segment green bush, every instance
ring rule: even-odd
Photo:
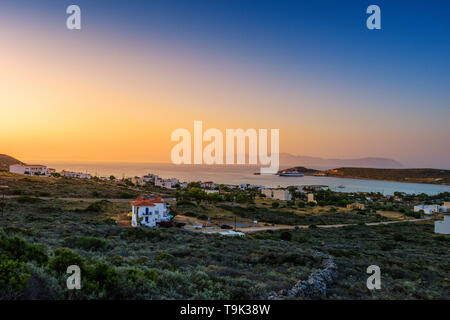
[[[278,208],[280,205],[280,203],[275,201],[276,202],[272,202],[272,208]]]
[[[54,252],[55,256],[51,259],[49,264],[52,269],[59,273],[64,273],[67,271],[67,267],[71,265],[76,265],[83,269],[84,263],[83,258],[74,252],[69,249],[63,248],[64,249],[59,249]]]
[[[99,251],[106,250],[108,247],[108,242],[105,240],[100,238],[88,236],[81,236],[79,237],[66,239],[66,244],[71,247],[72,246],[82,249],[86,250]]]
[[[7,257],[11,259],[21,261],[23,262],[34,261],[39,265],[46,264],[48,260],[48,256],[43,248],[37,245],[28,245],[24,240],[17,237],[11,237],[9,238],[0,233],[0,255]]]
[[[16,292],[21,290],[25,288],[31,275],[25,263],[20,261],[7,259],[5,256],[0,256],[0,299],[4,295],[6,295],[10,292]]]
[[[283,240],[287,241],[291,241],[292,237],[291,233],[288,231],[282,231],[280,235],[280,239]]]
[[[44,200],[34,197],[25,196],[21,196],[21,197],[16,198],[16,200],[18,203],[27,204],[35,204],[44,201]]]

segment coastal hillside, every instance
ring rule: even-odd
[[[0,171],[7,171],[9,170],[9,166],[15,164],[23,164],[22,162],[10,156],[4,154],[0,154]]]
[[[299,166],[310,167],[318,169],[324,169],[340,167],[357,167],[380,168],[401,168],[404,166],[397,161],[393,159],[376,157],[371,157],[347,159],[332,159],[316,157],[306,156],[293,155],[288,153],[280,153],[280,164],[283,166]]]
[[[327,176],[337,177],[354,178],[366,179],[383,180],[404,182],[419,183],[448,184],[450,184],[450,170],[425,168],[413,169],[388,169],[366,168],[346,167],[336,168],[337,169],[324,170],[323,173]]]

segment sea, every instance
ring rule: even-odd
[[[59,171],[63,169],[80,172],[87,172],[93,175],[108,177],[112,175],[118,178],[140,176],[150,173],[155,174],[163,178],[177,178],[181,181],[191,182],[198,181],[212,181],[217,184],[230,184],[234,185],[245,184],[261,185],[267,187],[285,187],[295,185],[326,185],[332,190],[338,192],[379,192],[390,196],[395,192],[404,192],[410,194],[424,193],[430,195],[434,195],[443,192],[450,192],[450,186],[443,185],[397,182],[373,180],[311,176],[297,177],[281,177],[277,175],[255,175],[259,170],[259,166],[243,165],[216,165],[212,166],[202,165],[177,165],[165,163],[126,163],[112,162],[108,163],[102,162],[42,162],[46,165]]]

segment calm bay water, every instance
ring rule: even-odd
[[[186,182],[197,181],[213,181],[220,184],[239,184],[246,183],[259,185],[263,185],[267,187],[284,187],[292,185],[297,185],[320,184],[329,186],[331,190],[345,192],[380,192],[386,194],[392,194],[396,191],[410,193],[424,193],[432,195],[442,192],[450,192],[450,186],[440,185],[395,182],[372,180],[308,176],[300,177],[281,177],[274,175],[254,175],[253,172],[259,172],[259,167],[253,166],[208,166],[178,165],[158,163],[103,163],[93,162],[79,163],[57,162],[43,162],[48,166],[56,169],[59,171],[64,169],[76,171],[87,172],[99,176],[108,176],[113,175],[118,178],[136,176],[142,176],[149,173],[153,173],[158,175],[163,178],[170,178],[174,177]],[[344,188],[338,188],[338,186],[344,186]]]

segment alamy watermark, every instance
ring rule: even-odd
[[[67,287],[70,291],[75,289],[80,290],[81,288],[81,270],[79,266],[75,265],[69,265],[67,269],[66,273],[71,274],[67,279],[66,283]]]
[[[260,174],[274,174],[278,172],[279,166],[279,129],[270,129],[270,155],[268,155],[268,129],[248,129],[244,131],[243,129],[225,129],[225,145],[224,142],[224,134],[219,129],[211,128],[203,132],[203,125],[202,121],[194,121],[193,148],[194,149],[192,153],[192,137],[189,130],[182,128],[177,129],[172,132],[171,141],[180,142],[174,146],[171,153],[171,159],[173,164],[195,164],[199,165],[204,164],[210,165],[217,164],[251,164],[255,165],[260,164],[269,167],[260,167]],[[203,149],[203,142],[209,142]],[[248,163],[245,162],[248,155]],[[224,159],[224,148],[225,150],[225,162]]]
[[[366,12],[367,14],[371,14],[367,19],[366,21],[366,25],[369,30],[372,30],[377,29],[377,30],[381,29],[381,10],[379,6],[375,5],[371,5],[367,8]]]
[[[373,274],[367,278],[366,285],[369,290],[372,290],[377,289],[377,290],[381,289],[381,274],[380,267],[376,265],[371,265],[367,267],[366,273],[369,274]]]

